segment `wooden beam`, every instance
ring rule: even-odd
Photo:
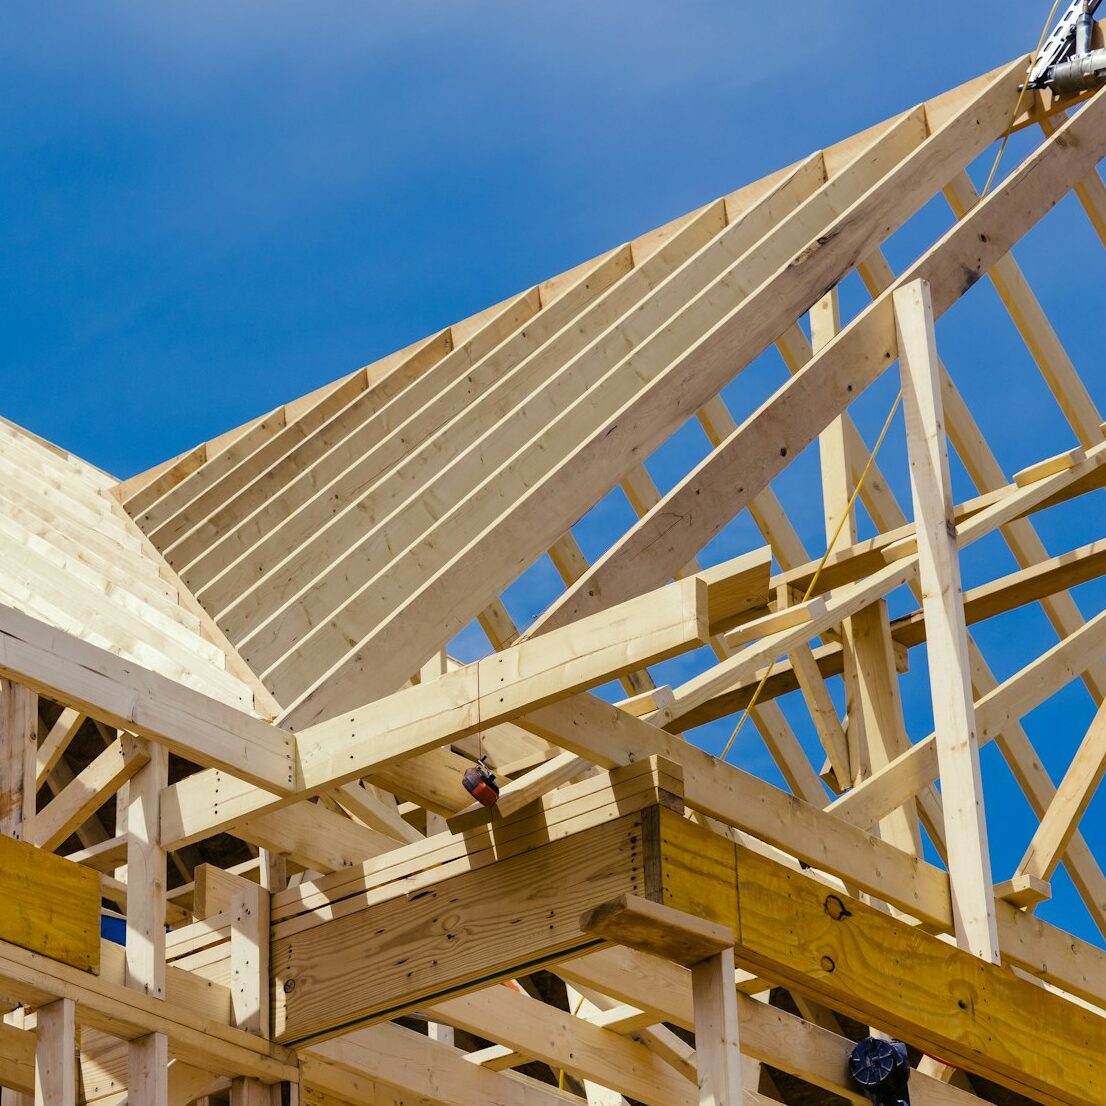
[[[1016,874],[1048,880],[1060,862],[1069,843],[1106,770],[1106,704],[1097,712],[1019,865]]]
[[[0,677],[21,681],[36,691],[121,729],[164,744],[169,749],[200,764],[216,766],[283,795],[297,786],[295,739],[291,734],[5,606],[0,606]]]
[[[733,950],[727,948],[692,966],[692,988],[695,1016],[696,1056],[700,1106],[728,1106],[743,1101],[743,1088],[739,1024],[734,983],[735,968]]]
[[[434,1016],[483,1037],[500,1042],[518,1051],[582,1079],[590,1079],[605,1086],[616,1085],[629,1096],[650,1106],[693,1106],[696,1100],[694,1086],[681,1074],[639,1042],[506,987],[492,987],[434,1005]]]
[[[107,802],[148,763],[148,747],[145,741],[123,733],[84,769],[46,807],[26,824],[26,839],[38,847],[51,851],[57,848]]]
[[[171,1053],[191,1064],[219,1074],[248,1074],[268,1080],[296,1079],[297,1068],[289,1051],[208,1018],[199,1018],[194,1011],[167,1000],[156,1000],[119,983],[99,979],[83,971],[46,959],[5,942],[0,942],[0,987],[4,993],[32,1006],[44,1005],[56,998],[71,998],[76,1004],[79,1023],[131,1041],[155,1031],[169,1037]]]
[[[1106,633],[1106,612],[1103,612],[982,697],[974,706],[978,743],[981,747],[1005,732],[1011,723],[1029,712],[1077,676],[1095,657],[1101,657]],[[828,809],[837,816],[859,826],[868,827],[940,775],[936,736],[932,734],[907,749],[877,774],[831,803]]]
[[[459,627],[507,581],[488,571],[488,551],[512,548],[523,563],[550,544],[550,531],[563,532],[567,517],[578,517],[581,503],[594,502],[621,476],[621,462],[654,448],[769,343],[809,304],[812,292],[843,276],[857,252],[865,252],[916,209],[934,187],[1004,127],[999,118],[1017,79],[1012,66],[967,109],[899,159],[881,165],[859,198],[850,189],[844,172],[777,226],[747,256],[714,278],[719,296],[699,294],[672,313],[663,294],[656,299],[666,310],[634,319],[650,337],[621,362],[619,374],[607,373],[603,389],[593,388],[543,435],[542,444],[557,450],[558,464],[551,465],[546,451],[529,450],[527,469],[542,468],[538,483],[517,464],[502,473],[503,480],[482,482],[479,496],[470,495],[436,525],[449,525],[454,534],[448,546],[419,539],[419,555],[401,554],[371,589],[368,611],[357,596],[357,623],[376,628],[345,657],[342,681],[317,682],[297,703],[297,727],[344,708],[343,696],[365,693],[367,677],[395,687],[393,673],[374,663],[371,673],[363,670],[363,656],[381,657],[370,643],[394,636],[395,625],[421,626],[431,610],[452,612],[445,633]],[[593,610],[646,589],[637,587],[594,603]],[[403,678],[413,667],[397,652],[394,677]],[[850,166],[856,176],[871,168],[859,155]],[[411,651],[425,657],[425,641],[411,640]],[[903,116],[891,130],[918,122]],[[734,291],[751,293],[733,307]],[[332,633],[319,621],[319,641]],[[681,566],[702,543],[687,548]],[[420,586],[409,580],[417,563]],[[659,584],[673,569],[651,581]]]
[[[663,843],[660,876],[665,904],[697,912],[706,900],[713,918],[736,932],[735,954],[738,965],[816,998],[845,1013],[908,1040],[920,1048],[1052,1106],[1093,1106],[1106,1084],[1106,1018],[1026,982],[1011,971],[961,951],[845,894],[737,844],[728,860],[710,831],[662,810],[659,831]],[[702,857],[711,856],[711,866],[704,867]]]
[[[346,1035],[301,1051],[305,1086],[319,1088],[363,1106],[400,1106],[415,1096],[415,1100],[447,1106],[487,1106],[491,1103],[507,1106],[579,1106],[579,1097],[546,1084],[467,1063],[464,1053],[395,1024],[382,1024]]]
[[[732,620],[748,601],[748,587],[734,588],[733,578],[766,577],[767,555],[758,551],[753,558],[739,558],[726,573],[709,573],[672,584],[537,641],[526,641],[428,682],[410,687],[341,717],[306,730],[298,737],[306,797],[391,767],[404,760],[510,720],[649,663],[687,650],[710,638],[712,614],[720,625]],[[222,828],[256,822],[255,818],[292,802],[234,781],[222,782],[222,775],[208,770],[174,784],[165,798],[162,836],[170,848],[209,835]]]
[[[140,892],[127,895],[126,909],[125,984],[156,1000],[166,997],[166,854],[158,839],[160,793],[168,781],[168,751],[140,740],[131,755],[141,763],[141,768],[129,781],[125,819],[127,842],[127,884]],[[168,1106],[168,1036],[155,1032],[132,1041],[128,1047],[128,1106]]]
[[[891,294],[884,294],[774,395],[599,561],[541,622],[542,630],[563,624],[661,581],[708,541],[816,437],[818,433],[898,357]],[[1034,154],[900,278],[899,287],[924,278],[933,286],[935,311],[941,315],[1078,181],[1084,178],[1106,151],[1106,101],[1100,94]]]
[[[901,287],[893,296],[902,375],[907,438],[930,669],[931,692],[958,945],[995,964],[1000,959],[968,651],[948,455],[929,285],[922,280]]]
[[[34,817],[36,809],[35,763],[38,727],[38,696],[28,687],[6,678],[0,680],[0,834],[10,837],[23,838],[25,824]]]
[[[736,994],[743,1054],[805,1081],[858,1106],[869,1106],[868,1098],[858,1093],[848,1076],[844,1060],[855,1043],[839,1034],[740,993]],[[613,946],[558,965],[556,971],[564,978],[651,1010],[655,1017],[689,1030],[695,1029],[690,969],[625,947]],[[977,1097],[914,1071],[911,1076],[910,1091],[915,1106],[979,1106]]]
[[[127,1106],[170,1106],[169,1087],[169,1065],[168,1040],[165,1035],[154,1033],[130,1042],[128,1049],[127,1090]]]
[[[70,708],[64,708],[56,721],[38,747],[36,759],[36,789],[45,786],[47,779],[86,720],[87,716]]]
[[[75,1007],[72,999],[62,998],[41,1007],[37,1012],[35,1075],[35,1106],[76,1106],[76,1036]]]

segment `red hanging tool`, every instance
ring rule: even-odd
[[[494,775],[486,766],[486,757],[482,757],[480,761],[466,770],[463,776],[463,784],[465,788],[474,798],[478,802],[484,806],[491,807],[497,803],[500,791]]]

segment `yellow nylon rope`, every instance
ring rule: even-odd
[[[904,391],[900,390],[890,410],[853,492],[802,599],[803,604],[809,600],[815,589],[826,564],[841,534],[886,437],[903,397]],[[777,663],[773,658],[721,754],[724,761],[745,725]]]
[[[981,194],[981,201],[988,195],[996,175],[1007,145],[1013,127],[1020,113],[1028,88],[1028,77],[1036,63],[1047,38],[1061,0],[1055,1],[1042,30],[1038,44],[1029,61],[1026,80],[1022,85],[1009,124],[1004,133],[987,181]]]

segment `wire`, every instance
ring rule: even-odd
[[[833,534],[804,594],[801,602],[806,603],[812,596],[830,556],[839,538],[869,475],[905,394],[900,390],[885,420],[883,426]],[[720,759],[725,760],[749,718],[778,662],[778,658],[774,658],[766,670],[722,752]]]
[[[1021,111],[1025,96],[1028,91],[1028,77],[1036,64],[1047,38],[1057,11],[1062,0],[1055,0],[1042,30],[1038,44],[1030,59],[1027,70],[1026,80],[1022,83],[1009,124],[1004,133],[988,178],[980,197],[981,201],[988,195],[995,178],[1015,123]]]

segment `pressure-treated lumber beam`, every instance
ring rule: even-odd
[[[896,341],[900,356],[912,490],[916,520],[919,568],[926,627],[936,744],[942,787],[945,833],[959,946],[995,964],[1000,961],[971,678],[969,667],[958,550],[953,521],[953,501],[929,285],[921,280],[902,286],[894,295]]]
[[[0,606],[0,674],[116,727],[163,744],[172,751],[198,763],[215,766],[283,795],[297,786],[295,739],[291,734],[27,616],[11,608]]]
[[[834,341],[744,422],[726,443],[692,471],[647,517],[612,548],[543,620],[542,628],[563,624],[663,580],[716,533],[835,417],[897,358],[892,295],[885,292]],[[1101,92],[900,278],[897,287],[925,278],[932,286],[935,315],[943,314],[1065,194],[1090,172],[1106,151],[1106,101]]]
[[[734,931],[737,964],[822,1000],[851,1016],[874,1024],[948,1060],[1047,1103],[1088,1106],[1100,1100],[1106,1081],[1106,1017],[1028,984],[1010,971],[959,950],[851,897],[833,891],[809,877],[732,843],[729,859],[718,838],[669,811],[661,811],[663,903],[705,915]],[[666,939],[663,930],[643,939],[638,920],[631,920],[626,942],[662,948]],[[602,934],[610,939],[616,927],[616,915],[607,915]]]

